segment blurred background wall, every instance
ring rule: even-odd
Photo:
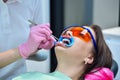
[[[64,0],[64,25],[67,26],[73,24],[85,25],[96,24],[100,25],[103,28],[108,28],[118,26],[119,12],[119,0],[73,0],[75,1],[71,0]]]

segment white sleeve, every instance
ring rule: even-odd
[[[34,0],[36,1],[34,5],[35,5],[34,12],[33,21],[37,23],[38,24],[45,23],[49,23],[50,22],[49,18],[50,20],[50,13],[49,0]]]

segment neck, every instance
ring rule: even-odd
[[[69,66],[71,65],[61,64],[60,66],[58,63],[57,69],[55,69],[65,74],[73,80],[78,80],[80,77],[84,72],[84,66],[79,66],[81,65],[77,66],[79,65],[74,66],[76,65]]]

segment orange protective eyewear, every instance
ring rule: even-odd
[[[63,32],[64,35],[67,31],[71,31],[73,36],[77,37],[85,41],[86,42],[90,41],[91,39],[91,37],[88,31],[83,28],[79,27],[72,27],[68,29]]]
[[[71,31],[73,36],[77,37],[85,41],[86,42],[90,41],[91,39],[96,50],[96,53],[98,51],[96,42],[94,36],[93,36],[91,31],[87,28],[83,26],[69,26],[65,28],[63,33],[62,34],[66,33],[67,31]]]

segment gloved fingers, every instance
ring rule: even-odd
[[[52,43],[56,42],[56,39],[52,36],[51,35],[49,39],[44,38],[47,39],[43,41],[43,45],[44,44],[48,42],[51,42]]]
[[[56,42],[56,39],[52,36],[50,36],[50,39],[55,42]]]
[[[35,35],[41,36],[45,35],[43,36],[47,38],[48,39],[49,39],[51,35],[51,33],[50,33],[45,29],[39,29],[41,30],[37,30],[33,32]]]
[[[42,35],[34,35],[34,41],[38,43],[39,45],[42,41],[42,43],[47,41],[47,40],[44,34],[40,34]]]
[[[47,41],[40,44],[39,48],[48,49],[52,48],[54,45],[55,40],[56,41],[51,35],[50,39],[47,40]]]
[[[30,29],[35,31],[37,30],[46,29],[49,33],[53,33],[52,32],[50,29],[50,24],[46,23],[47,24],[42,24],[31,27],[33,28]]]
[[[32,27],[31,28],[36,29],[40,27],[41,29],[41,27],[45,27],[50,28],[50,24],[48,23],[44,23],[46,24],[39,24],[35,25]],[[36,27],[37,28],[35,28],[35,27]]]
[[[52,45],[53,46],[56,41],[56,39],[52,36],[49,37],[49,39],[46,38],[44,34],[43,34],[38,35],[40,34],[33,36],[35,37],[39,37],[35,39],[38,39],[36,41],[41,43],[39,44],[43,44],[45,46],[49,45],[48,44]],[[51,43],[52,44],[50,44],[50,43]]]
[[[44,28],[35,28],[37,29],[32,29],[31,32],[41,32],[42,30],[42,33],[44,29],[45,31],[46,32],[48,33],[46,34],[50,33],[48,34],[52,34],[52,31],[50,29]]]
[[[50,24],[48,23],[44,23],[46,24],[41,24],[41,26],[48,26],[46,27],[50,28]]]
[[[52,42],[48,41],[44,43],[42,43],[40,44],[39,48],[48,49],[52,48],[53,44]]]
[[[49,27],[43,26],[38,28],[40,31],[40,29],[44,29],[51,34],[52,34],[52,32]]]

